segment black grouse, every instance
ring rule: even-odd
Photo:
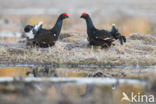
[[[27,45],[35,46],[38,47],[45,48],[55,45],[55,41],[56,42],[58,38],[62,27],[63,21],[64,19],[68,18],[68,17],[67,13],[62,13],[58,18],[56,23],[54,27],[52,29],[46,30],[48,29],[43,29],[42,27],[42,23],[41,21],[38,25],[34,26],[29,25],[25,26],[24,31],[26,32],[30,32],[31,30],[33,36],[31,36],[31,40],[29,37],[27,40]]]
[[[119,33],[117,27],[116,29],[115,25],[112,25],[112,30],[108,31],[106,30],[102,30],[96,29],[92,22],[92,21],[89,15],[85,13],[82,13],[81,17],[79,18],[84,18],[86,20],[87,28],[88,40],[90,45],[99,46],[101,46],[103,48],[109,47],[111,46],[113,41],[119,39],[119,40],[122,45],[125,41],[126,43],[126,39],[125,36],[123,36]]]

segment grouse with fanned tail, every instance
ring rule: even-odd
[[[30,37],[32,38],[28,38],[27,41],[27,45],[35,46],[38,47],[45,48],[55,45],[55,41],[56,42],[58,38],[62,27],[63,21],[64,19],[68,18],[68,17],[67,13],[64,13],[59,16],[55,25],[52,29],[46,30],[48,29],[43,29],[42,27],[42,23],[41,21],[38,25],[34,26],[29,25],[25,26],[24,31],[26,32],[30,32],[31,30],[33,36]]]
[[[92,21],[89,15],[85,13],[82,13],[81,17],[79,18],[84,18],[86,20],[87,28],[88,40],[90,45],[99,46],[104,47],[102,48],[109,47],[111,46],[113,41],[119,39],[119,40],[122,45],[125,41],[126,43],[126,39],[125,36],[123,36],[119,33],[117,27],[116,29],[115,25],[112,25],[112,29],[111,31],[103,30],[96,29],[92,22]]]

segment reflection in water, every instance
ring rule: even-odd
[[[117,103],[115,104],[119,104],[121,103],[120,101],[122,97],[122,92],[124,92],[128,94],[133,91],[134,93],[138,93],[138,92],[142,93],[146,93],[144,89],[145,89],[145,86],[143,86],[140,84],[121,84],[118,86],[116,86],[116,90],[112,90],[112,85],[108,85],[82,84],[82,85],[67,83],[48,83],[50,82],[35,83],[35,84],[30,82],[30,83],[7,83],[0,84],[0,101],[2,101],[6,104],[10,100],[5,100],[8,99],[4,97],[9,96],[11,100],[12,101],[17,103],[15,104],[21,104],[16,101],[22,101],[24,98],[31,101],[31,100],[35,101],[32,103],[30,102],[29,104],[37,103],[39,98],[46,102],[45,103],[49,102],[53,102],[57,104],[60,104],[57,102],[64,100],[65,100],[72,103],[70,104],[85,104],[92,104],[94,101],[94,104],[102,104],[106,103],[108,104],[112,104],[115,102]],[[23,101],[24,104],[27,103]]]
[[[107,77],[112,78],[110,77],[117,78],[127,78],[142,79],[140,80],[144,79],[148,78],[148,77],[150,73],[153,69],[154,68],[137,69],[130,69],[118,68],[109,69],[105,68],[81,68],[63,67],[55,67],[46,65],[42,66],[43,65],[39,65],[37,66],[33,66],[25,67],[27,66],[13,67],[6,67],[0,68],[0,77],[4,77],[3,76],[7,77],[11,76],[9,77]]]
[[[137,93],[144,94],[151,92],[149,89],[148,91],[146,87],[145,81],[127,79],[113,78],[89,78],[92,77],[105,77],[103,71],[99,72],[94,71],[94,69],[85,69],[81,69],[84,71],[73,69],[68,69],[44,67],[33,67],[29,68],[25,67],[15,67],[11,68],[0,68],[0,76],[3,76],[0,80],[0,101],[5,104],[14,103],[19,104],[23,103],[24,104],[28,103],[31,104],[42,102],[49,104],[53,103],[54,104],[65,104],[65,102],[68,104],[111,104],[115,103],[117,104],[121,104],[122,93],[125,92],[129,97],[131,92]],[[112,76],[122,77],[118,75],[114,75],[113,70],[112,71],[111,68],[107,73],[108,76],[109,74],[108,72],[113,73]],[[87,78],[67,78],[69,77],[89,77]],[[10,77],[18,77],[16,78],[2,78],[5,76]],[[93,73],[90,77],[90,74],[90,72],[94,72]],[[89,74],[87,74],[86,70],[89,72]],[[17,78],[19,77],[24,77],[22,78]],[[48,78],[51,77],[53,78]],[[62,78],[57,78],[60,77]]]
[[[82,72],[78,72],[73,70],[68,70],[57,68],[56,70],[56,68],[40,67],[35,67],[31,68],[27,67],[11,67],[7,68],[0,68],[0,77],[83,77],[86,75]]]
[[[96,86],[92,85],[86,85],[86,90],[84,94],[82,95],[81,96],[81,97],[86,98],[88,98],[91,94],[93,90],[93,88]]]

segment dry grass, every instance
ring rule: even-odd
[[[121,33],[125,35],[126,36],[127,36],[131,33],[136,33],[145,34],[149,34],[151,31],[151,24],[149,23],[150,22],[142,18],[129,18],[131,19],[126,19],[123,21],[122,22],[120,25],[121,29]]]
[[[43,18],[35,17],[31,17],[33,18],[30,18],[27,20],[27,24],[33,25],[37,25],[41,20],[44,24],[47,24],[47,21]]]
[[[119,41],[115,41],[115,46],[113,46],[108,49],[102,49],[99,47],[89,47],[85,36],[81,34],[77,33],[70,33],[71,35],[70,37],[66,37],[61,40],[58,41],[55,46],[47,49],[41,49],[33,48],[29,49],[13,47],[0,47],[0,62],[3,63],[20,63],[49,64],[55,64],[53,63],[60,64],[88,64],[109,65],[128,65],[126,66],[133,65],[137,66],[141,65],[146,66],[151,65],[155,65],[156,63],[156,47],[155,43],[156,37],[155,37],[151,35],[146,35],[134,34],[128,37],[127,39],[127,43],[124,45],[120,45]]]
[[[147,34],[151,33],[152,32],[153,32],[152,28],[156,27],[150,23],[150,21],[143,18],[137,17],[122,17],[119,19],[110,19],[106,20],[102,18],[100,18],[102,19],[98,21],[100,22],[95,22],[95,26],[98,28],[109,30],[111,30],[112,26],[111,28],[112,24],[116,24],[117,28],[118,28],[120,33],[125,36],[129,36],[132,33]],[[100,19],[99,17],[98,19]],[[94,18],[93,19],[94,21]]]

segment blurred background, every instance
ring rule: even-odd
[[[0,80],[0,103],[7,104],[21,104],[21,102],[25,104],[50,104],[54,102],[53,104],[121,104],[122,94],[124,92],[130,96],[131,92],[149,95],[150,94],[156,95],[156,71],[155,73],[156,65],[156,44],[155,46],[156,38],[156,0],[0,0]],[[65,38],[58,41],[55,47],[45,50],[39,49],[27,49],[20,40],[24,33],[24,26],[29,24],[34,25],[41,21],[43,22],[43,27],[49,29],[53,27],[59,15],[64,12],[68,13],[70,18],[63,21],[63,27],[61,31],[64,35]],[[83,12],[89,13],[95,26],[100,29],[111,29],[113,24],[115,23],[122,35],[127,36],[128,41],[125,45],[121,45],[117,40],[115,47],[113,47],[108,50],[87,48],[85,42],[87,42],[86,24],[84,20],[79,18]],[[41,78],[40,82],[26,81],[21,82],[15,79],[11,81],[2,77],[26,77],[34,79],[37,77]],[[72,83],[68,78],[70,77],[82,78],[84,77],[88,78],[89,83],[82,83],[84,79],[79,79],[80,82]],[[67,78],[67,82],[59,82],[59,80],[54,81],[53,76],[55,78]],[[41,79],[45,77],[52,79],[53,81],[47,81]],[[98,84],[96,79],[90,79],[90,77],[100,77]],[[126,83],[119,83],[124,77]],[[102,67],[97,66],[102,64]],[[140,33],[138,34],[132,34],[134,33]],[[143,102],[138,104],[144,104]],[[126,104],[130,103],[122,103]],[[113,78],[115,79],[108,79]]]
[[[72,32],[86,32],[86,25],[84,20],[79,18],[81,14],[81,13],[85,12],[90,14],[92,19],[94,23],[97,28],[106,29],[111,29],[111,24],[116,24],[119,30],[123,35],[127,36],[132,33],[150,34],[154,34],[156,31],[155,27],[156,23],[156,18],[155,20],[156,14],[156,0],[108,0],[65,0],[12,0],[0,0],[0,37],[11,37],[13,36],[20,37],[22,32],[23,32],[23,27],[27,24],[36,25],[39,21],[43,21],[44,25],[42,26],[46,28],[52,28],[55,23],[57,18],[60,13],[67,12],[70,17],[70,18],[64,21],[64,23],[62,31],[67,32],[65,31]]]

